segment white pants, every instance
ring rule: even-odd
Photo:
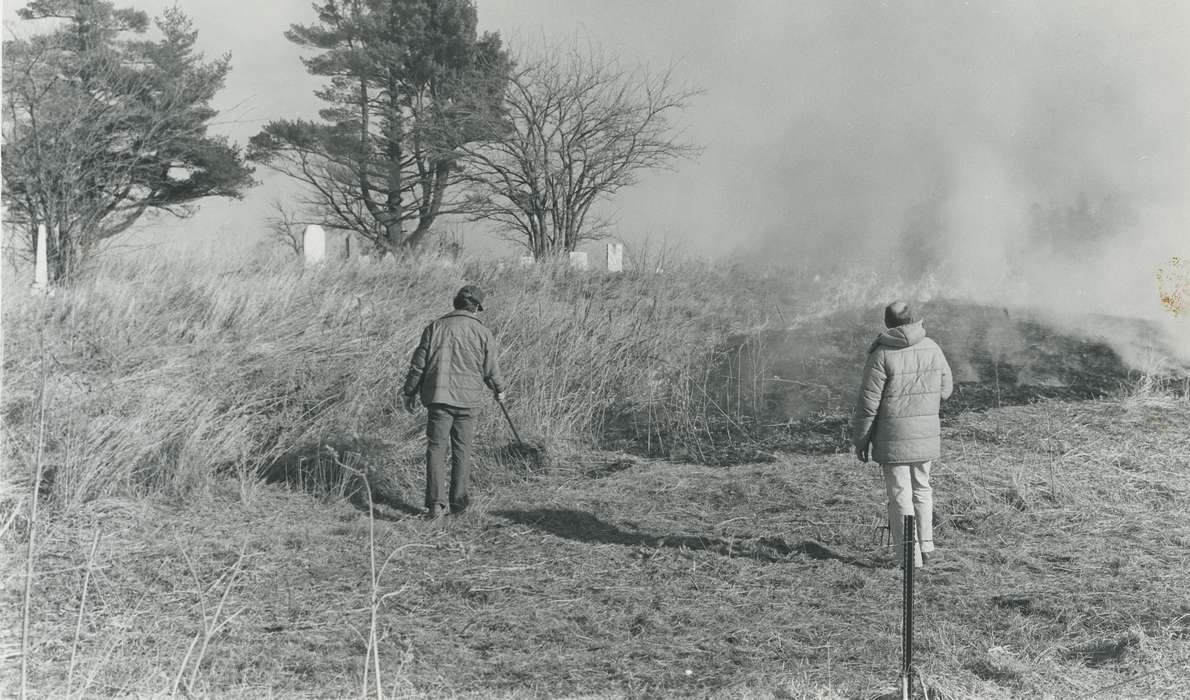
[[[922,553],[934,551],[932,519],[933,515],[932,490],[929,481],[931,461],[897,464],[882,464],[888,502],[889,525],[896,548],[898,563],[904,560],[903,542],[904,516],[915,515],[917,544],[914,548],[915,566],[922,566]]]

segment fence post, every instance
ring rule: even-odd
[[[908,700],[911,696],[911,688],[913,629],[913,576],[915,564],[915,547],[916,533],[913,515],[904,515],[902,544],[903,542],[903,635],[902,639],[903,653],[901,673],[901,682],[902,700]]]

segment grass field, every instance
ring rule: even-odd
[[[679,274],[575,277],[562,270],[453,270],[427,265],[308,273],[272,267],[199,277],[166,265],[148,272],[117,268],[89,289],[38,304],[5,305],[6,561],[4,580],[4,696],[17,690],[26,545],[35,536],[28,684],[34,696],[181,695],[255,697],[375,696],[402,697],[877,697],[894,690],[899,660],[900,576],[875,529],[884,517],[879,474],[842,451],[839,427],[883,298],[916,289],[896,282],[837,280],[814,287],[763,274],[740,280],[721,268],[688,267]],[[1184,380],[1141,375],[1101,341],[997,309],[937,300],[926,310],[963,383],[944,420],[944,455],[934,474],[942,558],[918,578],[917,661],[930,697],[1185,697],[1190,673],[1190,405]],[[416,516],[420,491],[418,422],[395,412],[391,394],[419,327],[438,311],[463,276],[497,290],[489,320],[505,344],[515,421],[549,451],[548,463],[528,465],[507,457],[508,432],[494,408],[485,418],[474,488],[479,502],[464,515],[430,523]],[[42,469],[40,519],[27,518],[32,473]]]

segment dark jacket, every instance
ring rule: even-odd
[[[933,460],[940,456],[940,423],[938,414],[940,401],[950,396],[953,388],[951,372],[942,350],[927,336],[920,321],[885,330],[871,346],[863,373],[860,392],[851,423],[852,444],[860,448],[871,445],[871,460],[883,464],[892,464]]]
[[[498,348],[494,336],[474,313],[457,310],[436,320],[424,329],[419,343],[412,357],[403,392],[407,395],[419,394],[423,405],[444,404],[460,408],[475,408],[485,403],[491,393],[504,391],[497,363]]]

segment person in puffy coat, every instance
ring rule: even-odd
[[[881,465],[888,499],[888,517],[899,561],[903,561],[903,516],[915,515],[919,546],[915,548],[915,565],[920,567],[934,549],[932,520],[933,514],[932,491],[929,480],[932,461],[940,456],[939,403],[951,395],[953,387],[951,371],[941,348],[926,335],[922,322],[905,302],[896,301],[885,309],[885,329],[869,347],[859,394],[851,424],[851,437],[858,459],[865,464],[870,459]]]
[[[451,513],[461,513],[468,505],[467,485],[470,465],[470,448],[475,436],[477,413],[489,395],[494,394],[499,401],[504,400],[504,388],[497,362],[498,347],[494,336],[477,315],[483,308],[483,292],[478,286],[468,285],[460,288],[453,301],[454,311],[436,320],[425,328],[410,363],[403,390],[404,408],[411,413],[415,412],[418,398],[428,408],[425,504],[430,517],[442,516],[449,506]],[[446,454],[449,445],[451,456],[451,476],[448,494],[444,487]]]

